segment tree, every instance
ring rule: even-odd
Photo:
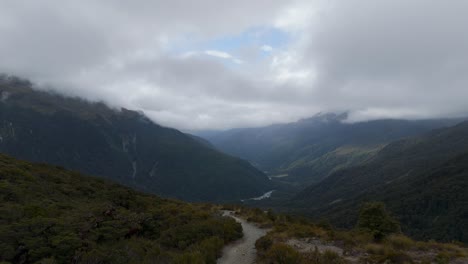
[[[397,233],[401,231],[399,222],[392,218],[386,209],[384,204],[380,202],[373,202],[364,204],[361,208],[357,225],[359,229],[367,231],[373,234],[375,240],[380,240],[386,236],[392,233]]]

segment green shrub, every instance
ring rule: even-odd
[[[176,257],[176,258],[174,261],[175,264],[205,264],[205,260],[203,255],[199,252],[185,252],[180,256]]]
[[[385,242],[392,246],[394,248],[400,250],[408,250],[415,246],[415,242],[411,239],[403,235],[398,235],[394,234],[389,236],[385,239]]]
[[[372,203],[367,203],[363,205],[360,211],[359,216],[357,227],[362,230],[365,230],[369,232],[373,235],[375,240],[380,240],[390,234],[400,232],[400,226],[398,222],[392,218],[386,210],[384,203],[374,202]]]
[[[335,252],[327,250],[326,250],[322,253],[322,257],[321,258],[323,263],[336,264],[343,264],[346,262]]]
[[[300,254],[291,247],[285,244],[281,243],[277,243],[272,246],[268,251],[266,255],[268,259],[271,263],[278,264],[298,264],[302,262],[302,258]]]
[[[263,252],[269,250],[270,248],[273,244],[273,242],[271,238],[267,236],[263,236],[255,242],[255,247],[259,252]]]
[[[390,251],[386,256],[385,254],[385,258],[384,262],[386,261],[391,263],[398,264],[406,264],[413,263],[413,261],[410,256],[400,251]]]
[[[204,240],[196,247],[204,256],[205,263],[210,264],[215,264],[217,259],[217,258],[221,256],[221,251],[224,245],[224,241],[221,238],[217,237],[212,237],[205,240]]]
[[[242,226],[231,218],[218,216],[218,206],[203,204],[191,204],[136,192],[130,189],[104,180],[87,177],[52,166],[44,165],[33,165],[0,155],[0,199],[5,202],[0,203],[0,262],[25,263],[114,263],[215,263],[224,245],[242,236]]]
[[[58,262],[53,258],[46,258],[44,259],[43,259],[35,263],[36,264],[57,264]]]

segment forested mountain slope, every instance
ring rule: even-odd
[[[292,123],[258,128],[236,129],[220,132],[200,133],[216,147],[224,152],[249,160],[253,164],[273,176],[282,175],[281,180],[297,183],[301,185],[319,182],[333,172],[340,169],[360,164],[373,156],[388,143],[403,138],[420,134],[433,129],[456,124],[457,120],[421,120],[417,121],[399,120],[381,120],[353,123],[343,122],[348,117],[346,113],[338,115],[329,113],[330,114],[319,114],[311,118]]]
[[[88,174],[108,178],[145,191],[171,197],[197,201],[216,201],[235,200],[257,196],[268,190],[270,182],[264,174],[245,161],[222,153],[214,149],[206,143],[173,129],[160,126],[152,122],[141,113],[124,109],[119,111],[109,108],[101,103],[91,103],[75,98],[69,98],[50,93],[33,90],[30,83],[16,78],[2,77],[0,81],[0,152],[22,159],[59,165]]]
[[[425,135],[398,141],[388,145],[373,158],[361,166],[342,170],[334,173],[320,183],[308,187],[294,198],[289,205],[316,217],[327,217],[335,223],[343,226],[350,225],[356,218],[356,210],[362,202],[370,200],[383,201],[393,213],[397,215],[402,223],[405,232],[420,238],[433,238],[445,240],[457,239],[468,243],[468,121],[453,127],[435,130]]]

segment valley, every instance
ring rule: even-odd
[[[0,264],[468,264],[468,1],[382,0],[331,1],[327,0],[208,0],[204,1],[166,0],[108,1],[0,0]]]
[[[380,150],[393,141],[421,134],[435,129],[454,125],[462,121],[461,119],[405,120],[378,120],[365,122],[349,123],[344,122],[349,114],[320,113],[310,118],[300,120],[294,123],[280,124],[256,128],[240,128],[224,131],[199,132],[197,135],[202,137],[211,142],[214,147],[232,155],[240,157],[249,161],[259,169],[266,172],[270,177],[280,181],[289,183],[299,188],[319,182],[335,171],[346,168],[359,165],[374,157]]]
[[[8,98],[0,102],[0,152],[22,159],[58,165],[87,174],[103,177],[146,192],[193,201],[231,201],[258,196],[271,189],[271,184],[266,175],[243,160],[220,152],[201,141],[174,129],[161,126],[148,119],[143,113],[126,109],[112,109],[102,103],[91,103],[79,98],[67,97],[49,92],[34,90],[30,82],[15,77],[2,77],[0,81],[0,92],[9,94]]]
[[[0,105],[0,151],[21,159],[54,165],[32,165],[4,156],[3,191],[4,228],[17,231],[0,233],[5,239],[18,242],[2,244],[5,251],[2,259],[18,263],[51,258],[60,262],[67,258],[83,260],[89,256],[106,262],[135,261],[131,252],[119,259],[112,255],[94,255],[110,251],[106,236],[88,225],[90,221],[109,226],[106,232],[116,233],[112,238],[122,240],[120,246],[129,248],[129,243],[136,243],[132,247],[155,255],[137,255],[142,258],[179,263],[199,260],[203,263],[251,263],[271,260],[290,254],[299,261],[332,257],[344,263],[358,263],[369,254],[375,258],[380,254],[369,248],[385,246],[368,239],[350,242],[355,250],[351,255],[345,255],[346,249],[341,244],[349,232],[358,236],[363,235],[356,226],[362,206],[369,202],[382,202],[401,225],[401,231],[412,238],[396,238],[410,241],[435,239],[442,242],[458,241],[467,243],[466,170],[468,123],[455,119],[426,120],[420,121],[384,120],[350,124],[342,122],[347,115],[323,114],[296,123],[259,128],[223,132],[204,139],[155,124],[142,113],[126,109],[114,110],[105,105],[33,89],[30,82],[9,77],[1,79],[0,90],[5,95]],[[156,227],[147,227],[152,209],[140,201],[139,194],[114,184],[123,184],[136,190],[164,196],[156,199],[156,210],[166,210],[184,220],[180,223],[168,215],[168,226],[159,221]],[[115,183],[98,182],[111,192],[97,194],[93,187],[73,186],[80,176],[77,172],[92,175]],[[59,253],[34,253],[38,243],[46,243],[48,252],[56,252],[58,243],[42,241],[50,236],[75,243],[73,247]],[[34,241],[24,240],[35,234],[22,231],[22,225],[30,226],[37,221],[39,233],[48,228],[48,221],[55,231]],[[85,217],[83,209],[75,210],[73,204],[81,208],[85,202],[73,197],[85,191],[83,199],[89,199],[91,207],[97,205],[96,214]],[[404,252],[397,248],[387,249],[415,260],[426,254],[409,245]],[[465,256],[462,249],[451,251],[441,244],[440,249],[451,261]],[[49,183],[27,195],[28,184],[39,179]],[[223,216],[219,213],[220,205],[234,204],[233,210]],[[71,229],[62,223],[70,220],[65,215],[81,218]],[[28,195],[37,195],[46,206],[32,202]],[[186,209],[180,213],[166,209],[165,204]],[[172,198],[195,202],[211,202],[211,204],[188,204]],[[340,238],[331,237],[330,230],[340,233]],[[260,246],[268,237],[272,244]],[[237,146],[234,153],[228,148],[229,144]],[[66,204],[56,204],[56,196]],[[292,230],[284,229],[284,225],[291,225]],[[322,220],[329,224],[318,227]],[[187,249],[191,249],[189,254],[180,254]],[[234,155],[253,159],[242,160]],[[129,206],[134,198],[136,207]],[[20,251],[22,247],[28,248],[27,252]],[[424,251],[433,246],[426,244]],[[65,169],[77,171],[69,174]]]
[[[372,229],[364,222],[376,216],[372,210],[361,209],[359,223],[355,228],[347,230],[336,229],[324,223],[318,223],[299,217],[235,205],[218,205],[203,203],[189,203],[141,193],[108,181],[71,172],[59,167],[43,164],[35,164],[0,155],[0,235],[0,260],[7,263],[208,263],[280,263],[285,259],[290,263],[311,263],[315,264],[381,262],[388,259],[423,262],[464,263],[468,261],[468,249],[458,244],[415,241],[403,235],[397,227],[391,230],[380,224]],[[370,221],[374,224],[392,220],[383,209],[384,216]],[[383,238],[376,240],[377,230],[385,234]],[[371,204],[369,208],[384,208],[378,204]]]

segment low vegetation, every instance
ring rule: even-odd
[[[299,263],[326,264],[359,263],[468,263],[468,249],[462,243],[440,243],[433,241],[416,241],[401,233],[398,222],[389,214],[382,203],[368,203],[361,207],[359,219],[354,229],[348,230],[337,230],[326,222],[315,223],[305,218],[273,213],[274,212],[242,207],[232,206],[227,208],[235,211],[244,218],[263,227],[272,229],[269,233],[256,242],[259,263]],[[465,262],[451,262],[456,260]]]
[[[242,227],[231,218],[221,216],[221,207],[208,204],[191,204],[140,193],[124,187],[99,179],[88,177],[53,166],[19,161],[0,154],[0,263],[196,263],[215,263],[224,245],[242,237]],[[306,263],[319,264],[366,263],[465,263],[456,261],[467,261],[468,249],[459,243],[440,243],[433,241],[416,241],[402,234],[398,224],[382,203],[370,203],[362,206],[355,229],[349,230],[337,230],[326,222],[315,223],[305,218],[238,206],[225,206],[224,209],[233,210],[242,217],[272,231],[256,242],[259,263]]]
[[[206,204],[191,204],[143,194],[121,186],[98,179],[88,177],[53,166],[22,162],[0,154],[0,263],[173,263],[215,263],[224,245],[242,236],[242,227],[231,218],[221,216],[216,207]]]

